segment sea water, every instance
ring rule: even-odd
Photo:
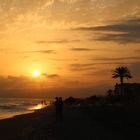
[[[32,112],[38,109],[40,109],[48,105],[49,105],[49,101],[47,101],[40,99],[31,99],[15,98],[0,98],[0,119],[3,119],[12,117],[16,115],[24,114]]]

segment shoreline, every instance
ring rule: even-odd
[[[41,110],[50,106],[51,105],[50,102],[45,105],[43,105],[39,104],[35,106],[30,108],[31,109],[27,109],[27,110],[23,112],[24,111],[19,112],[21,111],[10,112],[7,112],[3,115],[0,116],[0,120],[8,119],[13,118],[20,115],[24,115],[36,112],[37,111]]]
[[[3,120],[13,118],[20,115],[24,115],[36,112],[34,111],[25,111],[27,112],[20,113],[16,113],[12,115],[11,113],[11,115],[7,115],[7,117],[2,117],[1,116],[0,121]]]
[[[12,140],[10,139],[14,140],[18,139],[22,140],[22,139],[24,140],[26,136],[28,136],[30,132],[37,128],[38,127],[40,126],[38,125],[42,125],[44,120],[45,120],[47,115],[50,115],[52,111],[52,107],[50,106],[48,106],[47,109],[45,108],[33,111],[34,112],[24,114],[16,115],[10,118],[1,119],[0,122],[0,139],[5,140]],[[49,117],[48,118],[49,120]]]
[[[19,117],[25,116],[29,114],[33,114],[37,112],[41,112],[47,109],[50,105],[47,106],[40,109],[32,110],[21,113],[10,116],[12,117],[8,116],[10,117],[0,119],[0,121],[14,118]]]

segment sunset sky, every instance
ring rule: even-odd
[[[118,81],[111,78],[112,70],[119,66],[127,66],[131,71],[134,78],[127,82],[140,82],[140,7],[140,0],[1,0],[0,3],[0,79],[0,97],[6,90],[27,89],[33,89],[37,88],[46,89],[54,89],[54,92],[60,88],[61,93],[63,89],[70,88],[76,91],[78,89],[78,95],[87,96],[93,94],[104,94],[108,88],[112,87]],[[40,74],[38,77],[33,77],[33,71],[38,70]],[[92,90],[83,93],[82,94],[83,88]],[[67,96],[67,93],[62,93],[66,96]],[[9,96],[9,94],[4,96]]]

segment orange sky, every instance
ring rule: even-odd
[[[134,78],[128,82],[139,82],[140,80],[139,76],[140,60],[140,8],[139,10],[140,0],[63,0],[31,0],[33,1],[25,0],[5,0],[0,2],[0,62],[1,66],[0,71],[0,87],[6,89],[35,88],[37,84],[41,88],[64,88],[68,87],[75,88],[93,88],[93,93],[95,91],[100,93],[104,91],[114,84],[116,81],[111,78],[112,70],[118,66],[128,66],[134,76]],[[39,70],[41,74],[40,78],[35,78],[31,75],[35,69]],[[100,91],[97,89],[103,89]]]

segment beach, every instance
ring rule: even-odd
[[[0,139],[5,140],[10,140],[10,139],[14,140],[19,139],[23,140],[26,139],[30,139],[31,136],[32,138],[32,132],[34,135],[34,131],[36,134],[37,130],[38,132],[42,130],[41,126],[42,127],[44,125],[48,126],[48,124],[52,118],[51,115],[53,114],[52,112],[52,108],[50,107],[38,110],[34,111],[36,112],[26,114],[18,115],[14,117],[6,119],[0,120],[0,131],[1,129],[0,136],[1,137]],[[47,117],[47,122],[46,120]]]
[[[128,111],[127,109],[124,110],[117,107],[118,108],[112,107],[97,107],[84,109],[78,108],[80,107],[65,106],[64,113],[64,118],[62,122],[56,122],[55,117],[55,111],[54,106],[50,106],[46,108],[48,109],[43,109],[36,111],[33,113],[25,114],[16,116],[12,118],[1,120],[0,121],[0,139],[3,140],[19,140],[17,139],[24,140],[100,140],[104,139],[111,140],[123,140],[127,139],[138,138],[139,136],[140,128],[140,124],[138,121],[140,115],[139,111],[135,112],[133,108],[132,110]],[[130,114],[133,109],[133,111],[133,115]],[[121,115],[123,116],[119,117],[117,117]]]

